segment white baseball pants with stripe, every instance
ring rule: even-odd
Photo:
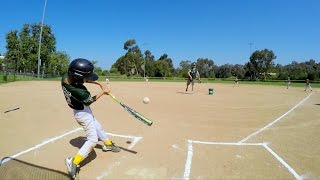
[[[79,148],[78,154],[84,157],[84,158],[88,156],[88,155],[93,149],[95,147],[99,140],[104,142],[108,139],[106,134],[104,130],[102,129],[101,125],[98,121],[94,116],[89,106],[84,106],[84,110],[74,110],[74,116],[78,124],[82,126],[85,132],[87,140],[80,149]]]

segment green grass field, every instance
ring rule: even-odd
[[[12,82],[17,81],[33,81],[31,80],[40,81],[44,81],[42,80],[49,81],[60,81],[62,77],[46,78],[37,78],[37,76],[31,77],[33,76],[21,75],[7,75],[5,78],[4,74],[0,74],[0,84]],[[281,86],[286,86],[286,82],[285,80],[281,81],[277,80],[259,81],[240,80],[239,82],[240,86],[242,84],[264,85]],[[131,77],[115,76],[113,77],[108,77],[109,81],[113,81],[134,82],[143,82],[145,78],[141,77]],[[173,77],[165,78],[150,77],[149,79],[148,77],[149,82],[186,82],[186,79],[184,78]],[[202,83],[215,83],[232,84],[234,83],[233,79],[212,79],[202,78]],[[292,80],[291,87],[304,87],[305,85],[304,81],[299,80],[299,81]],[[311,86],[314,88],[320,88],[320,82],[316,81],[315,82],[311,82]],[[106,81],[107,76],[100,76],[98,80],[101,81]]]

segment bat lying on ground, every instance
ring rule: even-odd
[[[4,112],[5,113],[6,113],[20,109],[19,107],[17,108],[11,109]]]
[[[129,112],[129,113],[142,122],[148,125],[149,126],[150,126],[154,123],[152,121],[142,115],[126,105],[119,100],[113,95],[109,93],[109,96],[118,103]]]

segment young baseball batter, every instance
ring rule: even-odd
[[[191,83],[192,87],[192,91],[193,91],[194,83],[195,83],[195,79],[198,78],[199,81],[201,81],[200,79],[200,75],[197,69],[196,68],[196,63],[192,63],[191,65],[191,69],[189,69],[188,74],[188,78],[187,82],[186,91],[188,91],[188,87]]]
[[[71,178],[75,179],[76,175],[80,168],[79,164],[84,160],[97,144],[99,140],[103,142],[103,146],[102,151],[109,151],[118,152],[121,150],[110,140],[109,140],[105,132],[96,118],[95,118],[89,105],[97,100],[104,95],[108,95],[110,91],[107,88],[106,84],[101,83],[97,81],[98,77],[93,71],[94,67],[92,63],[88,60],[79,58],[72,61],[69,66],[68,73],[67,77],[63,77],[61,83],[63,92],[66,100],[70,108],[72,108],[74,112],[74,116],[78,124],[83,127],[86,135],[87,140],[86,141],[75,156],[71,158],[66,158],[65,162],[68,170],[68,172]],[[95,84],[100,86],[101,90],[96,96],[92,96],[85,86],[83,85],[85,82]]]

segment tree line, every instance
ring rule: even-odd
[[[100,75],[109,76],[113,75],[120,76],[161,77],[178,77],[185,78],[192,62],[196,62],[201,77],[206,78],[231,78],[236,77],[240,79],[251,80],[284,80],[289,77],[296,80],[303,80],[307,78],[311,80],[320,80],[320,64],[311,59],[300,62],[294,61],[288,65],[274,64],[274,60],[277,58],[273,51],[267,48],[254,51],[250,56],[247,63],[243,64],[226,64],[219,66],[215,64],[214,60],[207,58],[200,58],[193,60],[181,60],[177,68],[174,67],[172,59],[165,53],[156,59],[150,50],[146,50],[142,52],[135,39],[130,39],[125,41],[123,47],[125,54],[116,59],[109,70],[104,70],[100,67],[96,67],[95,71]],[[11,71],[15,73],[35,73],[38,69],[38,54],[41,23],[37,24],[25,24],[20,31],[16,30],[12,30],[6,34],[6,52],[4,53],[5,59],[0,59],[1,71]],[[54,76],[60,76],[66,73],[71,60],[67,52],[56,51],[56,40],[53,31],[49,25],[44,25],[42,33],[40,57],[41,57],[41,70],[42,74],[48,74]],[[96,66],[97,61],[90,59]]]
[[[41,28],[41,23],[37,24],[24,24],[21,31],[16,30],[12,30],[6,34],[6,50],[7,50],[4,54],[5,58],[0,61],[2,71],[10,72],[15,73],[37,73],[38,69],[38,60],[39,40]],[[53,75],[60,75],[66,73],[70,60],[70,58],[66,52],[56,51],[56,40],[50,26],[44,25],[42,30],[41,47],[40,55],[41,59],[41,72]]]

